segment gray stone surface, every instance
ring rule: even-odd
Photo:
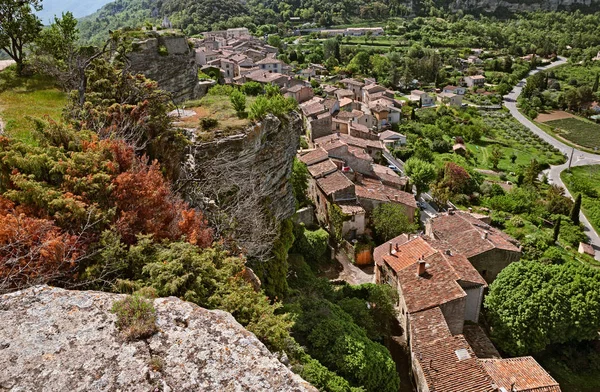
[[[177,103],[201,97],[205,93],[198,83],[198,67],[195,61],[195,52],[189,48],[186,38],[181,36],[175,37],[157,36],[135,41],[133,45],[134,50],[128,54],[130,65],[130,72],[143,74],[147,77],[157,82],[160,88],[172,94],[173,100]],[[159,54],[159,47],[166,48],[168,54],[164,55]]]
[[[238,324],[230,314],[222,311],[210,311],[172,297],[154,300],[159,331],[149,339],[135,342],[124,342],[115,325],[116,316],[110,312],[113,302],[124,296],[115,294],[87,291],[71,291],[45,286],[39,286],[0,296],[0,391],[24,392],[35,391],[171,391],[317,391],[313,387],[289,370],[251,333]],[[149,364],[159,357],[163,363],[162,370],[154,371]]]

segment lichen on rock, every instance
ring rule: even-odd
[[[216,310],[207,310],[173,297],[154,299],[158,332],[145,340],[126,342],[115,325],[116,317],[110,310],[115,301],[122,299],[123,295],[89,291],[71,291],[45,286],[37,286],[28,289],[0,296],[0,390],[17,391],[224,391],[317,391],[312,386],[290,371],[251,333],[246,330],[228,313]]]

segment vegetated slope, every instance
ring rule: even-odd
[[[63,13],[68,11],[72,12],[75,17],[80,18],[89,15],[112,0],[43,0],[42,3],[43,9],[35,14],[42,20],[43,24],[49,24],[55,15],[59,17]]]
[[[141,25],[146,22],[151,22],[155,24],[167,16],[175,28],[183,28],[186,34],[190,35],[197,34],[203,31],[211,30],[214,23],[226,21],[233,17],[248,14],[248,8],[238,0],[117,0],[104,6],[96,12],[80,20],[79,28],[82,40],[87,42],[98,43],[107,37],[109,30],[114,30],[124,27],[133,27]]]

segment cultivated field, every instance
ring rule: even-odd
[[[600,148],[600,125],[590,122],[581,120],[573,117],[574,118],[567,118],[545,122],[545,123],[555,129],[555,132],[562,137],[578,145],[589,148]]]
[[[560,120],[570,118],[574,118],[576,117],[572,114],[564,111],[552,111],[548,113],[540,113],[536,119],[535,120],[535,121],[544,123],[547,122],[556,120]]]

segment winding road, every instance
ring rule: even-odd
[[[573,148],[556,139],[541,129],[519,112],[516,105],[516,101],[522,91],[522,86],[526,83],[524,78],[511,92],[504,97],[504,103],[513,117],[530,130],[544,140],[561,151],[567,158],[572,157],[571,162],[571,166],[597,165],[600,164],[600,155],[590,153]],[[585,215],[580,212],[580,220],[585,226],[584,230],[592,245],[596,250],[596,259],[600,261],[600,236],[596,232]],[[572,198],[572,196],[563,182],[560,177],[560,173],[569,167],[569,162],[566,163],[561,165],[552,166],[545,172],[548,176],[549,182],[561,186],[565,189],[567,195]],[[560,59],[547,66],[530,71],[529,75],[561,65],[566,64],[567,59],[563,57],[558,57]]]

